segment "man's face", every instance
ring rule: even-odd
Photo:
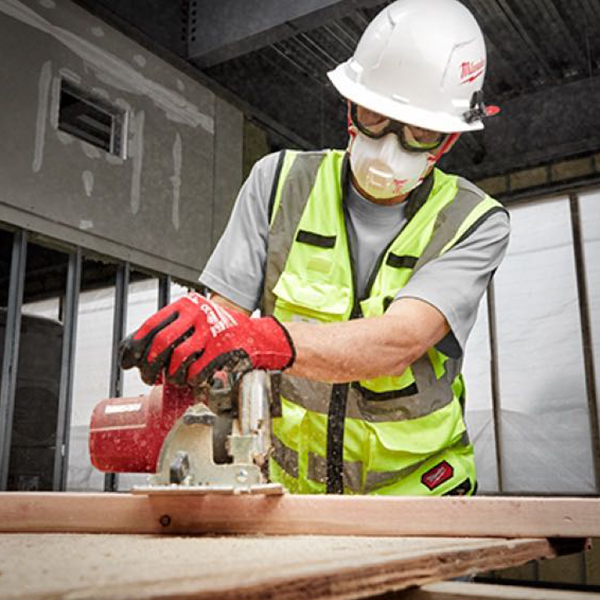
[[[354,183],[365,197],[377,202],[396,202],[401,201],[426,178],[442,155],[450,149],[459,135],[439,132],[393,120],[379,113],[349,102],[348,108],[350,141],[348,150]]]
[[[370,138],[379,139],[390,133],[395,133],[406,150],[413,152],[434,152],[441,147],[449,134],[434,131],[393,120],[385,116],[359,105],[350,104],[350,118],[357,129]]]

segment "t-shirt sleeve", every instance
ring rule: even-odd
[[[264,157],[257,162],[239,192],[227,226],[209,259],[199,279],[200,283],[217,293],[246,309],[252,311],[258,307],[263,288],[269,228],[268,215],[271,192],[276,175],[280,154],[274,153]]]
[[[451,331],[435,346],[442,352],[452,358],[459,358],[464,350],[469,334],[475,322],[480,301],[494,272],[502,261],[508,245],[510,227],[508,215],[502,211],[491,215],[472,233],[464,240],[443,255],[429,262],[417,271],[405,287],[396,295],[396,299],[407,298],[414,298],[422,300],[436,307],[445,317],[449,324]]]

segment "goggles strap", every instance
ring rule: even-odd
[[[446,139],[441,145],[437,152],[434,156],[434,161],[437,162],[441,157],[451,146],[460,136],[460,132],[454,133],[448,135]]]
[[[351,112],[353,110],[349,107],[348,111],[347,112],[347,129],[348,133],[352,139],[353,138],[356,137],[356,127],[355,121]]]

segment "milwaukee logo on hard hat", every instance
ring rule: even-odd
[[[481,60],[477,62],[469,61],[462,62],[460,66],[461,72],[460,76],[462,84],[473,81],[484,73],[485,67],[485,59],[481,59]]]

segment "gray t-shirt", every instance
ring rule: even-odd
[[[396,298],[417,298],[434,306],[444,315],[452,330],[437,346],[439,350],[453,358],[460,358],[477,315],[477,309],[491,276],[502,260],[508,244],[509,224],[507,215],[501,211],[493,214],[467,238],[440,257],[430,261],[414,274],[406,286],[397,293]],[[277,168],[278,154],[270,154],[257,162],[240,191],[226,229],[200,277],[200,282],[210,289],[251,312],[258,307],[263,290],[269,228],[268,219],[268,205]],[[349,219],[348,230],[355,261],[358,292],[363,293],[378,257],[405,224],[404,204],[387,206],[374,203],[363,197],[351,185],[346,200]]]

